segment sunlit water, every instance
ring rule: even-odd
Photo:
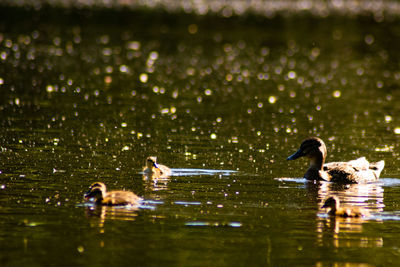
[[[187,13],[144,10],[36,8],[1,7],[0,12],[0,266],[107,265],[254,266],[358,264],[387,265],[399,262],[400,202],[399,148],[400,122],[400,76],[399,61],[400,25],[396,16],[358,15],[360,16],[295,14],[270,17],[251,12],[242,16],[199,16]],[[301,178],[308,164],[305,159],[287,162],[285,158],[295,152],[303,139],[314,134],[320,137],[327,143],[328,161],[349,160],[364,156],[371,161],[386,160],[379,183],[339,186],[334,184],[308,182]],[[83,194],[93,181],[103,181],[110,190],[131,190],[144,199],[140,206],[114,207],[98,207],[83,202]],[[364,219],[331,219],[321,208],[323,199],[332,194],[339,196],[344,205],[355,205],[370,210],[371,216]],[[153,180],[144,178],[142,172],[145,158],[156,154],[159,162],[173,168],[170,179]]]

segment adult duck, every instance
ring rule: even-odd
[[[144,175],[154,179],[161,178],[166,178],[170,176],[171,174],[171,169],[164,165],[160,164],[157,163],[157,158],[153,156],[151,156],[147,158],[145,162],[145,166],[143,168]]]
[[[369,216],[369,212],[367,210],[357,207],[341,207],[340,204],[339,198],[335,196],[331,196],[325,200],[324,204],[321,208],[329,208],[328,215],[332,216],[345,217],[343,218],[355,217],[353,218]]]
[[[95,204],[100,205],[114,206],[119,205],[138,205],[142,199],[136,195],[132,192],[119,190],[120,191],[113,191],[107,192],[105,183],[99,182],[95,182],[90,185],[89,190],[85,193],[84,197],[86,201],[88,201],[93,198]]]
[[[301,157],[309,157],[310,163],[308,170],[303,177],[309,180],[322,180],[340,183],[357,183],[370,182],[378,180],[381,172],[384,167],[384,160],[374,163],[369,163],[364,156],[358,159],[346,162],[333,162],[324,164],[327,154],[327,150],[324,142],[320,138],[312,137],[307,139],[302,142],[298,151],[286,159],[289,160],[294,160]]]

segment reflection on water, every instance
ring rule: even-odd
[[[96,205],[85,205],[85,213],[91,223],[95,222],[95,226],[97,226],[102,229],[106,220],[117,220],[132,221],[136,219],[139,206],[130,205],[124,206],[112,206]]]
[[[385,206],[384,203],[384,190],[381,184],[377,183],[353,184],[346,185],[331,183],[322,182],[318,184],[318,191],[319,207],[322,207],[323,203],[323,200],[327,198],[332,195],[338,196],[341,204],[345,205],[346,204],[359,207],[368,209],[371,212],[381,212]],[[315,189],[311,189],[312,192],[315,192]],[[315,184],[309,183],[313,186]]]
[[[168,184],[170,180],[170,176],[158,176],[148,172],[141,172],[142,176],[145,186],[146,190],[156,191],[163,190],[167,190],[168,188]]]
[[[168,184],[170,180],[170,178],[163,178],[153,179],[151,176],[143,174],[143,180],[145,184],[145,189],[147,190],[156,191],[163,190],[167,190],[168,188]]]
[[[226,17],[245,15],[248,11],[266,17],[272,17],[278,15],[283,12],[294,15],[303,12],[308,12],[315,16],[326,17],[330,15],[353,15],[373,14],[376,21],[380,21],[384,20],[385,16],[392,17],[400,14],[400,4],[396,1],[338,1],[302,0],[280,1],[250,1],[236,0],[224,1],[208,0],[198,1],[176,0],[162,0],[142,1],[128,0],[100,1],[86,0],[74,1],[52,0],[20,0],[16,1],[10,0],[2,0],[6,3],[13,5],[31,5],[39,9],[43,3],[57,6],[81,8],[87,7],[118,8],[124,7],[133,9],[144,8],[158,8],[166,10],[170,12],[178,12],[193,13],[198,15],[217,14]]]
[[[229,176],[234,174],[238,172],[237,171],[231,170],[223,170],[203,169],[195,169],[185,168],[181,168],[179,169],[172,169],[172,176],[195,176],[210,175],[214,175],[222,177],[223,176]]]
[[[323,246],[331,246],[337,248],[351,248],[382,247],[384,244],[382,237],[372,237],[363,235],[363,230],[362,226],[365,221],[361,218],[350,218],[334,217],[324,218],[318,217],[317,228],[316,230],[317,234],[317,241],[318,245]]]
[[[370,237],[362,235],[363,231],[362,226],[365,220],[372,219],[371,217],[344,218],[336,216],[330,216],[326,214],[326,209],[321,208],[325,199],[333,195],[338,196],[342,206],[356,206],[367,210],[371,213],[378,213],[383,211],[384,206],[384,188],[378,183],[355,184],[345,185],[323,182],[317,184],[309,183],[310,187],[316,187],[318,189],[312,188],[311,192],[318,192],[318,212],[316,217],[317,223],[318,242],[322,245],[331,240],[333,246],[338,248],[341,247],[379,247],[383,246],[383,237]],[[359,233],[359,235],[347,235],[354,233]]]
[[[382,213],[384,209],[384,190],[383,185],[390,186],[397,185],[400,179],[383,179],[378,182],[359,184],[341,184],[319,181],[309,181],[302,178],[277,178],[278,181],[285,183],[291,183],[302,184],[308,193],[308,198],[312,201],[316,203],[316,225],[317,241],[320,246],[330,245],[337,248],[350,247],[383,247],[383,237],[371,237],[363,235],[363,224],[367,223],[372,220],[376,222],[381,222],[385,216]],[[346,218],[328,215],[327,210],[322,208],[325,199],[333,195],[338,196],[340,200],[341,206],[354,206],[368,210],[371,214],[366,217],[355,217]]]
[[[138,205],[112,206],[98,205],[91,203],[78,204],[77,207],[84,207],[85,213],[87,217],[91,223],[91,226],[96,226],[103,229],[106,220],[111,220],[134,221],[137,217],[140,209],[144,210],[148,209],[152,210],[156,208],[156,206],[164,203],[156,200],[144,200]]]
[[[168,177],[160,177],[156,178],[151,175],[146,174],[148,173],[140,172],[143,176],[143,180],[145,183],[146,189],[155,191],[164,190],[168,190],[168,182],[175,177],[185,177],[208,176],[216,176],[221,177],[234,175],[238,171],[228,170],[221,170],[203,169],[181,168],[175,168],[171,170],[171,175]]]
[[[173,168],[175,169],[171,169],[171,176],[194,176],[211,175],[228,176],[237,173],[237,171],[231,170],[221,170],[205,169],[201,169],[181,168]],[[147,176],[143,173],[144,177],[145,175],[147,180],[149,178],[152,178]]]
[[[208,222],[195,221],[191,222],[186,222],[185,225],[187,226],[202,227],[206,226],[219,227],[240,227],[243,225],[239,222],[230,222],[226,223],[212,222]]]

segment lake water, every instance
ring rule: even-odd
[[[270,17],[249,13],[240,16],[198,15],[141,8],[132,10],[113,8],[78,9],[42,6],[38,9],[4,6],[0,11],[0,266],[123,266],[271,266],[394,265],[400,260],[400,167],[399,163],[400,113],[400,24],[397,16],[344,15],[314,16],[307,13],[283,14]],[[307,160],[285,161],[307,136],[320,136],[328,147],[328,161],[350,160],[363,155],[372,161],[385,160],[386,164],[378,183],[354,185],[306,182],[301,178],[307,167]],[[103,181],[110,190],[129,189],[145,199],[139,207],[94,207],[83,202],[83,195],[93,181]],[[373,215],[366,219],[332,219],[321,208],[323,198],[337,194],[344,203],[368,208]],[[146,157],[156,155],[159,162],[173,168],[171,179],[155,182],[143,179],[141,171]]]

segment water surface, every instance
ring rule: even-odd
[[[92,9],[57,8],[45,6],[39,9],[6,6],[0,9],[0,211],[0,266],[97,265],[143,265],[212,266],[237,265],[255,266],[356,264],[387,265],[399,261],[399,142],[400,126],[399,61],[400,25],[397,18],[384,19],[369,15],[316,17],[305,13],[268,17],[252,14],[224,17],[213,15],[201,16],[177,12],[96,8]],[[327,143],[329,161],[350,160],[363,155],[372,161],[386,160],[380,183],[339,186],[334,184],[307,182],[302,179],[307,163],[303,159],[287,162],[286,157],[296,151],[301,141],[308,136],[319,136]],[[145,199],[139,207],[95,207],[83,203],[83,194],[91,183],[102,180],[111,190],[129,189]],[[338,195],[345,204],[361,206],[370,210],[373,216],[364,220],[334,219],[327,217],[321,208],[323,199],[330,194]],[[148,155],[156,155],[159,162],[174,169],[170,179],[156,182],[142,178],[142,166]]]

